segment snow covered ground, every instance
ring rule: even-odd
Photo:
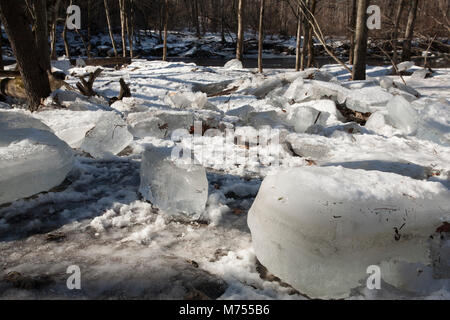
[[[404,87],[399,77],[387,77],[390,67],[368,67],[368,81],[349,82],[345,69],[336,65],[327,65],[320,69],[299,73],[288,70],[267,69],[264,78],[251,69],[202,67],[193,64],[138,60],[121,70],[105,69],[93,87],[101,96],[118,96],[120,77],[130,84],[132,97],[114,103],[110,108],[103,98],[88,99],[68,91],[56,92],[46,103],[64,105],[64,110],[48,109],[32,115],[42,121],[75,150],[75,166],[62,185],[47,192],[0,206],[0,298],[58,298],[267,299],[306,299],[302,293],[267,272],[257,261],[246,219],[264,178],[283,168],[318,166],[337,166],[398,174],[405,177],[439,183],[450,189],[450,69],[436,69],[433,78],[404,77],[409,88]],[[194,216],[173,215],[146,202],[139,191],[142,153],[150,147],[169,148],[178,147],[185,152],[191,150],[198,164],[206,168],[208,197],[205,209]],[[381,291],[371,291],[362,286],[352,293],[351,299],[414,298],[450,299],[449,287],[423,295],[414,295],[386,285]],[[361,113],[373,113],[366,126],[346,121],[335,105],[343,100]],[[66,285],[66,268],[78,264],[82,273],[82,291],[68,291]],[[74,68],[59,60],[54,66],[71,75],[67,82],[74,86],[78,75],[93,71],[94,67]],[[386,106],[393,96],[401,96],[411,117],[396,117],[397,106],[390,114]],[[110,153],[92,154],[83,145],[96,144],[103,134],[109,138]],[[117,115],[112,133],[103,133],[100,112]],[[124,129],[122,120],[135,137],[130,144],[126,132],[116,136],[116,129]],[[125,141],[129,146],[123,151],[112,150]],[[8,109],[8,105],[2,104],[0,109]]]

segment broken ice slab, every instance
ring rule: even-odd
[[[0,111],[0,130],[25,129],[29,129],[33,128],[34,129],[48,131],[53,132],[52,129],[40,120],[33,117],[25,112],[17,111],[8,111]]]
[[[133,140],[133,135],[128,130],[126,122],[117,114],[114,112],[103,112],[97,120],[94,126],[90,130],[86,132],[85,137],[80,148],[95,158],[107,158],[116,155],[125,149]]]
[[[383,268],[384,262],[400,261],[424,266],[430,264],[429,239],[443,222],[450,220],[450,191],[442,183],[417,180],[390,173],[347,169],[340,167],[305,167],[288,169],[266,177],[248,216],[248,224],[251,230],[253,246],[258,260],[273,274],[291,285],[300,292],[312,298],[335,299],[348,297],[353,289],[365,284],[368,277],[367,270],[370,265],[381,266],[382,280],[400,289],[405,285],[422,281],[422,276],[415,268],[402,275],[388,268]],[[435,280],[427,278],[429,287],[434,284]]]
[[[345,102],[345,98],[349,95],[352,90],[344,87],[339,84],[332,82],[327,82],[315,80],[310,81],[306,80],[303,86],[299,87],[297,92],[292,100],[295,102],[305,102],[313,100],[326,99],[330,99],[336,102],[341,103]]]
[[[249,89],[247,93],[251,95],[253,95],[259,99],[262,99],[266,97],[270,92],[287,84],[288,82],[283,78],[278,76],[274,76],[265,80],[261,83],[256,85],[256,87]]]
[[[450,146],[450,107],[448,104],[440,103],[433,103],[423,107],[419,112],[419,118],[417,134],[416,136],[420,139],[428,140],[441,145],[446,146]]]
[[[193,93],[195,92],[172,92],[167,94],[164,100],[167,104],[174,108],[181,109],[205,109],[212,110],[216,111],[218,109],[213,104],[209,102],[206,93],[199,92]]]
[[[370,116],[365,125],[365,128],[376,133],[377,134],[387,136],[392,136],[395,132],[395,130],[390,123],[388,113],[384,111],[377,111]]]
[[[432,72],[426,69],[421,69],[414,71],[411,77],[413,79],[418,79],[420,80],[428,78],[432,76]]]
[[[373,112],[385,107],[388,102],[392,99],[393,95],[384,89],[377,86],[371,87],[365,87],[360,89],[350,90],[350,91],[345,98],[345,101],[347,108],[351,109],[351,110],[364,113],[369,112]]]
[[[192,112],[185,111],[165,110],[153,110],[153,111],[133,113],[128,115],[127,120],[130,132],[132,133],[134,137],[142,138],[147,137],[154,137],[162,139],[171,137],[169,136],[176,130],[180,129],[189,131],[194,122],[194,116]]]
[[[298,96],[298,94],[300,90],[304,85],[304,79],[301,77],[300,77],[295,80],[291,84],[287,90],[284,95],[287,99],[295,101],[299,101],[303,98],[300,96]]]
[[[300,107],[296,108],[288,115],[287,119],[287,123],[294,127],[295,132],[300,133],[305,133],[309,127],[316,124],[321,125],[326,125],[327,121],[330,116],[330,114],[326,112],[319,111],[313,108],[304,106],[306,107]]]
[[[230,110],[226,112],[226,115],[229,116],[237,117],[241,120],[246,122],[248,119],[249,114],[255,112],[255,108],[249,105],[245,105],[234,109]]]
[[[324,167],[331,166],[341,166],[345,168],[352,169],[359,169],[369,171],[389,172],[397,174],[414,179],[421,180],[425,180],[429,178],[432,174],[432,169],[428,167],[424,167],[420,165],[409,162],[401,159],[391,158],[390,156],[386,156],[386,159],[369,159],[353,161],[327,163],[323,164]]]
[[[257,129],[263,127],[268,126],[274,128],[286,126],[286,122],[284,120],[284,115],[277,113],[278,112],[273,110],[271,111],[257,112],[253,112],[249,113],[248,117],[247,124]]]
[[[202,166],[195,164],[190,154],[180,154],[178,149],[174,148],[153,147],[148,149],[143,153],[140,176],[141,176],[141,181],[139,190],[145,199],[149,201],[155,206],[167,213],[172,214],[184,213],[190,216],[197,217],[201,215],[205,209],[208,195],[208,183],[205,170]]]
[[[330,148],[327,143],[318,139],[311,140],[310,138],[306,139],[302,139],[303,137],[296,134],[291,134],[286,137],[286,144],[288,149],[296,155],[306,159],[313,160],[321,160],[327,158],[330,152]]]
[[[415,63],[411,61],[405,61],[398,64],[397,63],[397,68],[398,72],[404,72],[410,69],[415,66]]]
[[[133,97],[125,97],[121,100],[118,100],[111,105],[111,109],[112,108],[126,115],[137,112],[144,112],[149,110],[149,107],[145,105],[145,101],[144,100]]]
[[[200,92],[204,93],[208,95],[212,95],[217,94],[227,89],[227,87],[233,82],[230,80],[226,81],[224,81],[215,83],[211,83],[205,84],[201,83],[197,83],[193,85],[192,90],[194,92]]]
[[[46,125],[36,119],[21,113],[0,111],[0,205],[31,196],[41,192],[47,191],[61,184],[73,167],[74,160],[72,151],[68,145],[56,137]]]
[[[233,59],[229,61],[224,65],[225,70],[226,69],[233,70],[241,70],[243,69],[243,65],[241,61],[237,59]]]
[[[413,134],[417,131],[418,125],[418,116],[417,112],[406,99],[400,96],[396,96],[391,99],[387,105],[387,109],[389,113],[389,120],[395,128],[399,129],[406,135]]]

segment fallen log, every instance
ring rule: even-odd
[[[19,77],[21,76],[19,71],[12,71],[0,70],[0,77]]]
[[[0,91],[2,95],[22,100],[26,100],[28,98],[26,93],[20,73],[15,71],[3,71],[0,73],[0,77],[4,76],[4,74],[10,74],[10,77],[1,79],[0,82]],[[56,73],[52,74],[49,74],[49,79],[51,91],[57,90],[64,86],[70,86],[63,80],[65,75],[60,73]]]
[[[87,66],[94,66],[113,67],[119,65],[131,64],[132,60],[131,58],[127,57],[112,57],[110,58],[92,58],[84,59],[84,63],[85,62]],[[75,66],[76,64],[76,59],[70,59],[70,63]]]

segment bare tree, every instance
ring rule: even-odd
[[[259,73],[263,73],[263,64],[262,57],[263,49],[264,37],[263,26],[264,18],[265,2],[264,0],[260,0],[260,5],[259,24],[258,45],[258,67]]]
[[[30,110],[35,111],[39,108],[42,99],[48,97],[51,91],[47,71],[48,71],[42,64],[38,55],[29,53],[37,52],[37,46],[25,14],[25,4],[23,0],[0,0],[1,18],[13,50],[22,79],[25,90],[28,97]],[[49,56],[49,51],[46,55]]]
[[[1,32],[0,33],[0,70],[3,71],[4,69],[3,52],[2,48],[3,42],[3,40]],[[0,32],[1,30],[1,20],[0,22]],[[1,12],[0,14],[1,16]]]
[[[353,72],[352,76],[353,80],[366,80],[366,65],[367,43],[368,38],[367,17],[367,11],[369,0],[358,0],[357,19],[356,25],[355,44],[354,61]]]
[[[163,61],[166,61],[167,59],[167,45],[168,27],[168,17],[169,13],[167,12],[169,11],[168,4],[169,6],[168,0],[165,0],[164,11],[164,35],[163,54]]]
[[[126,36],[126,17],[125,4],[125,0],[119,0],[120,17],[121,25],[121,32],[122,46],[123,54],[122,52],[123,57],[126,57],[127,55]]]
[[[308,48],[308,57],[307,66],[308,68],[312,67],[312,66],[314,62],[314,54],[313,35],[313,29],[311,28],[309,28],[308,39],[308,44],[307,42]],[[310,10],[313,15],[315,14],[316,6],[316,0],[311,0],[310,3]]]
[[[351,0],[352,4],[351,11],[350,24],[349,28],[350,34],[350,48],[349,59],[349,63],[352,64],[354,63],[354,59],[355,39],[356,19],[357,11],[357,0]]]
[[[296,37],[297,35],[296,44],[296,62],[295,71],[299,71],[301,67],[300,63],[301,55],[302,32],[302,23],[303,25],[301,11],[299,6],[297,6],[297,32]]]
[[[66,19],[64,23],[64,26],[62,36],[65,48],[65,50],[66,58],[70,59],[70,48],[67,39],[67,24],[68,14],[66,11]],[[70,0],[69,5],[70,6],[73,4],[72,0]]]
[[[56,60],[56,32],[58,20],[59,10],[60,8],[61,0],[56,0],[53,10],[53,19],[51,29],[51,58],[52,60]]]
[[[394,23],[392,35],[393,58],[394,65],[395,64],[397,64],[398,60],[398,52],[397,48],[398,36],[398,31],[401,17],[405,3],[405,0],[400,0],[397,8],[394,20]]]
[[[405,40],[403,43],[402,61],[406,61],[411,59],[411,42],[414,34],[414,30],[417,14],[418,8],[418,4],[419,0],[412,0],[408,18],[405,35]]]
[[[47,17],[46,0],[35,0],[33,8],[34,13],[35,33],[36,48],[36,52],[39,58],[39,62],[42,69],[46,71],[51,71],[50,54],[50,49],[48,40]]]
[[[109,10],[108,0],[104,0],[105,14],[106,16],[109,33],[109,34],[113,48],[113,50],[116,58],[117,57],[118,57],[116,42],[114,38],[111,21]]]
[[[244,12],[244,4],[245,0],[238,0],[238,25],[237,40],[236,59],[242,61],[243,57],[244,45],[244,28],[243,24]]]

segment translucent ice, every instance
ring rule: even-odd
[[[190,154],[187,160],[177,158],[179,155],[178,150],[169,148],[162,148],[152,147],[143,153],[141,168],[141,177],[140,192],[146,200],[150,201],[152,204],[170,214],[184,213],[188,215],[197,217],[205,210],[208,194],[208,184],[205,169],[201,166],[192,164]]]
[[[350,109],[360,112],[373,112],[381,107],[385,107],[389,101],[394,96],[388,92],[384,89],[377,86],[371,87],[366,87],[359,89],[351,90],[349,94],[346,97],[346,106]]]
[[[194,123],[194,117],[191,112],[183,111],[160,110],[158,111],[151,111],[143,113],[139,112],[128,115],[127,121],[129,125],[130,132],[136,137],[142,138],[149,136],[160,138],[165,138],[169,137],[173,131],[179,129],[190,130],[190,128]]]
[[[330,115],[329,113],[320,111],[310,107],[300,107],[295,109],[292,113],[288,115],[287,121],[290,125],[294,126],[295,131],[298,133],[305,133],[309,127],[315,124],[325,125]]]
[[[418,138],[432,141],[439,144],[446,146],[450,146],[450,106],[447,104],[438,103],[434,103],[426,106],[419,111],[419,119],[417,135]]]
[[[412,134],[417,131],[418,121],[418,116],[417,112],[406,99],[400,96],[396,96],[391,99],[387,105],[387,109],[389,113],[389,119],[393,126],[401,130],[406,134]]]
[[[0,205],[33,195],[42,192],[47,191],[62,183],[73,166],[73,153],[67,144],[56,137],[47,126],[35,118],[14,112],[0,112]]]
[[[128,130],[127,125],[123,119],[117,114],[113,112],[103,112],[95,124],[96,125],[86,132],[85,137],[80,148],[95,158],[103,158],[118,154],[126,148],[133,140],[133,135]]]
[[[225,69],[234,70],[239,70],[243,69],[243,65],[241,61],[237,59],[233,59],[233,60],[228,61],[224,66]]]
[[[190,109],[188,108],[197,109],[214,109],[215,106],[208,102],[207,95],[206,93],[199,92],[193,93],[195,92],[171,92],[166,96],[165,101],[169,105],[174,108],[183,109]]]
[[[400,289],[422,281],[422,275],[412,268],[415,277],[384,269],[382,264],[400,261],[410,264],[430,264],[429,245],[428,239],[442,223],[450,218],[450,191],[442,183],[416,180],[391,173],[346,169],[339,167],[305,167],[285,170],[266,178],[249,213],[248,221],[257,258],[271,273],[285,281],[301,292],[313,298],[344,298],[349,296],[352,289],[365,284],[368,277],[367,270],[371,265],[381,266],[381,276],[383,280]],[[428,284],[432,285],[434,280],[427,277]]]

